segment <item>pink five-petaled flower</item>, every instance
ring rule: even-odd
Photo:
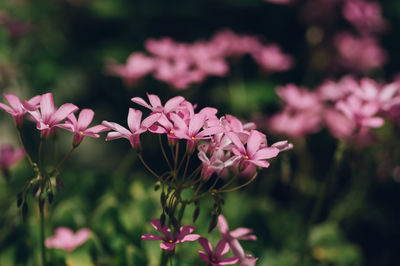
[[[17,127],[21,127],[23,122],[24,115],[25,115],[27,111],[24,108],[20,100],[16,95],[12,94],[4,94],[3,96],[5,97],[8,102],[10,106],[8,106],[2,103],[0,103],[0,109],[4,110],[13,116],[15,123]],[[40,102],[41,96],[36,96],[32,98],[27,102],[31,105],[36,107],[39,102]]]
[[[270,163],[265,160],[278,156],[279,149],[275,147],[266,147],[261,145],[265,142],[265,135],[260,132],[256,130],[251,130],[249,136],[247,140],[247,145],[246,149],[242,142],[236,134],[232,132],[226,132],[227,135],[231,140],[235,146],[232,148],[232,152],[237,156],[241,158],[242,162],[241,163],[245,169],[249,164],[253,164],[264,168],[268,168]]]
[[[187,140],[187,147],[189,151],[193,151],[195,146],[196,142],[202,139],[209,139],[212,135],[223,132],[223,128],[219,126],[210,127],[203,130],[199,132],[205,125],[206,119],[207,121],[207,116],[206,112],[202,113],[194,114],[190,121],[188,126],[186,123],[180,116],[174,113],[171,113],[171,120],[173,121],[176,128],[175,135],[179,138]]]
[[[129,112],[127,120],[129,130],[114,122],[103,121],[102,124],[103,125],[114,131],[108,133],[105,141],[116,140],[114,139],[124,138],[128,139],[133,149],[140,152],[140,140],[139,135],[147,131],[149,127],[153,125],[161,117],[161,113],[152,114],[145,119],[141,123],[142,112],[138,110],[132,109],[134,108],[129,108]]]
[[[232,231],[229,231],[229,227],[227,222],[223,215],[219,215],[218,219],[218,223],[217,225],[222,236],[222,239],[227,241],[231,250],[239,259],[239,265],[254,265],[257,259],[250,255],[245,254],[243,249],[238,240],[257,240],[257,236],[250,234],[253,230],[246,228],[238,228]]]
[[[224,239],[220,240],[217,245],[215,251],[213,251],[213,248],[211,244],[206,238],[202,237],[198,240],[201,245],[205,251],[206,252],[200,251],[198,251],[199,255],[202,260],[207,262],[211,265],[215,266],[226,265],[231,265],[237,263],[239,259],[238,257],[223,258],[223,257],[229,250],[229,246],[226,240]]]
[[[19,149],[15,150],[11,145],[4,145],[1,147],[0,154],[0,169],[6,172],[8,171],[10,167],[24,157],[25,153],[23,149]]]
[[[32,117],[37,123],[37,129],[41,131],[41,135],[44,137],[48,137],[54,127],[56,126],[69,115],[74,112],[78,110],[78,107],[70,103],[64,104],[57,109],[54,106],[53,96],[52,93],[47,93],[42,95],[40,101],[40,112],[37,107],[26,101],[23,101],[22,104],[26,110],[30,113]]]
[[[184,97],[180,96],[175,96],[177,97],[172,98],[165,103],[165,106],[162,106],[160,98],[156,95],[151,94],[147,94],[148,100],[149,98],[150,105],[143,99],[139,97],[135,97],[130,100],[134,102],[149,109],[153,112],[161,112],[167,115],[169,113],[173,111],[185,100]]]
[[[58,126],[74,133],[73,146],[76,147],[80,144],[85,136],[90,136],[96,138],[100,137],[97,133],[105,131],[109,129],[109,128],[103,125],[98,125],[88,128],[87,128],[92,121],[94,116],[94,111],[90,109],[82,109],[77,120],[74,114],[72,112],[68,117],[68,121],[65,122],[65,124],[58,125]]]
[[[51,237],[49,237],[45,240],[45,244],[47,248],[53,248],[62,249],[69,252],[74,250],[76,248],[84,243],[89,237],[91,233],[90,229],[84,228],[80,229],[75,235],[71,229],[64,227],[60,227],[55,230],[55,235]]]
[[[165,250],[172,251],[174,250],[176,244],[189,241],[195,241],[201,237],[197,234],[190,234],[195,230],[195,226],[184,226],[180,228],[179,232],[175,232],[174,236],[173,236],[169,227],[165,223],[162,227],[160,220],[151,220],[152,226],[158,231],[164,235],[163,237],[158,235],[150,234],[143,234],[140,239],[153,241],[160,240],[164,242],[160,243],[160,248]]]

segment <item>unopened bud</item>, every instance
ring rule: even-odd
[[[215,227],[216,227],[218,219],[217,220],[218,216],[214,214],[212,217],[208,230],[208,233],[212,232]]]
[[[160,181],[157,181],[154,187],[154,191],[156,191],[160,188],[161,184]]]
[[[28,212],[28,205],[26,201],[25,201],[22,206],[22,215],[23,221],[25,224],[27,216]]]
[[[32,189],[32,197],[35,197],[39,189],[40,185],[40,181],[38,181],[34,183]]]
[[[175,217],[174,216],[170,216],[170,219],[173,226],[176,232],[180,232],[180,228],[179,223]]]
[[[162,208],[165,209],[166,209],[166,204],[167,198],[164,192],[165,191],[163,191],[160,196],[160,200]]]
[[[17,199],[17,206],[18,208],[22,205],[23,201],[23,195],[21,191],[19,194],[18,192]]]
[[[164,226],[166,220],[166,216],[164,212],[163,212],[160,217],[160,222],[161,226]]]
[[[51,204],[53,200],[53,198],[54,196],[52,191],[48,192],[48,196],[47,194],[49,204]]]
[[[39,209],[42,214],[44,206],[45,202],[45,199],[43,198],[39,198]]]

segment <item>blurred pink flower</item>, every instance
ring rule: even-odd
[[[370,69],[380,67],[386,63],[388,59],[387,53],[383,48],[379,46],[377,39],[373,37],[356,37],[351,34],[347,32],[343,32],[335,35],[334,43],[339,54],[339,63],[345,67],[352,70],[359,71],[366,71]]]
[[[141,134],[147,131],[149,127],[153,125],[161,117],[161,113],[152,114],[142,121],[141,122],[142,116],[142,112],[134,109],[129,107],[129,111],[127,121],[129,130],[114,122],[103,121],[101,124],[114,131],[108,133],[105,141],[116,140],[114,139],[124,138],[128,139],[133,149],[139,151],[141,148],[140,138],[140,134]]]
[[[219,241],[216,247],[215,252],[210,242],[205,238],[201,236],[198,241],[203,248],[205,252],[201,251],[198,251],[199,255],[202,260],[206,262],[210,265],[217,266],[226,265],[230,265],[234,264],[238,262],[238,257],[223,258],[229,250],[229,246],[227,242],[223,239]]]
[[[23,119],[27,111],[23,106],[20,100],[16,95],[12,94],[4,94],[3,96],[5,97],[8,102],[10,106],[8,106],[2,103],[0,103],[0,109],[4,110],[13,116],[15,123],[17,127],[21,127],[23,123]],[[29,100],[28,101],[28,102],[32,107],[37,109],[39,107],[39,103],[41,98],[41,96],[35,96]]]
[[[27,101],[23,101],[22,103],[25,109],[29,112],[32,117],[37,123],[37,129],[41,131],[41,135],[44,137],[48,137],[51,132],[54,128],[56,126],[70,114],[78,110],[78,107],[70,103],[64,104],[57,109],[54,106],[53,97],[52,93],[47,93],[42,95],[40,99],[40,112],[36,106]]]
[[[285,86],[281,86],[276,89],[276,93],[280,96],[280,98],[284,100],[286,104],[286,107],[292,109],[296,111],[305,110],[310,111],[311,109],[319,111],[322,107],[321,102],[317,93],[310,91],[305,88],[301,88],[293,84],[288,84]]]
[[[13,146],[9,145],[2,145],[0,151],[0,166],[1,170],[6,171],[8,171],[12,166],[13,165],[22,159],[25,155],[25,154],[24,150],[20,148],[18,149],[14,149]]]
[[[49,237],[45,240],[45,244],[47,248],[53,248],[62,249],[69,252],[72,251],[85,242],[89,237],[91,233],[90,229],[84,228],[80,229],[75,235],[71,229],[64,227],[60,227],[55,230],[55,235],[51,237]]]
[[[270,129],[278,133],[295,137],[302,137],[308,134],[316,132],[320,130],[321,126],[321,113],[312,111],[305,111],[291,112],[287,110],[282,111],[282,112],[275,114],[270,118],[269,123]]]
[[[190,241],[195,241],[199,239],[201,235],[195,234],[190,234],[195,230],[195,226],[186,226],[180,227],[179,231],[175,232],[174,236],[173,236],[169,227],[165,223],[162,227],[160,220],[151,220],[151,225],[158,231],[164,235],[163,237],[158,235],[150,234],[145,234],[141,236],[141,240],[146,240],[155,241],[160,240],[164,242],[160,243],[160,248],[165,250],[172,251],[174,250],[176,244],[185,242]]]
[[[358,31],[365,34],[374,33],[378,33],[384,31],[387,27],[387,23],[382,16],[382,12],[381,7],[379,2],[374,2],[362,0],[345,0],[343,6],[342,11],[344,18],[356,27]]]
[[[230,30],[226,29],[220,31],[214,35],[210,42],[215,51],[218,51],[222,55],[226,57],[240,57],[246,54],[248,54],[259,49],[261,46],[261,44],[257,37],[246,35],[241,35],[237,34]]]
[[[286,71],[290,69],[294,64],[294,60],[292,56],[283,53],[278,45],[273,44],[271,45],[266,45],[259,49],[252,52],[252,56],[257,63],[265,70],[269,72],[277,72]]]
[[[85,136],[91,136],[89,137],[99,138],[99,135],[96,133],[103,132],[109,130],[109,128],[103,125],[99,125],[87,128],[92,121],[94,116],[94,111],[90,109],[82,109],[77,120],[73,113],[68,116],[68,120],[63,124],[56,125],[59,127],[75,133],[74,135],[73,144],[76,148],[82,141]]]
[[[135,52],[129,56],[125,65],[114,64],[110,64],[106,66],[106,68],[109,74],[121,77],[124,81],[127,86],[129,87],[135,84],[139,80],[148,74],[154,71],[157,64],[155,59],[147,56],[144,54],[139,52]]]

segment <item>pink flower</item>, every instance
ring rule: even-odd
[[[293,112],[289,110],[285,110],[272,116],[269,121],[269,128],[275,132],[287,135],[294,137],[302,137],[308,134],[315,133],[321,129],[321,114],[319,110],[318,112],[312,111],[298,111]]]
[[[173,237],[169,227],[165,224],[161,226],[160,220],[151,220],[151,223],[154,228],[155,229],[164,235],[163,237],[158,235],[150,234],[145,234],[141,236],[141,240],[149,240],[153,241],[160,240],[164,242],[160,243],[160,248],[165,250],[172,251],[174,250],[176,244],[185,242],[190,241],[195,241],[199,239],[201,235],[195,234],[190,234],[195,230],[195,226],[186,226],[180,227],[180,231],[175,233]]]
[[[111,75],[120,76],[124,80],[125,84],[129,87],[135,84],[139,80],[148,74],[154,71],[156,66],[156,59],[149,57],[142,53],[138,52],[133,53],[129,56],[125,65],[121,65],[111,64],[107,66],[107,70]]]
[[[64,227],[60,227],[55,230],[55,235],[46,239],[45,244],[47,248],[53,248],[62,249],[69,252],[74,250],[76,248],[84,243],[89,237],[91,233],[90,229],[84,228],[80,229],[75,235],[71,229]]]
[[[25,156],[25,153],[23,149],[16,149],[16,150],[10,145],[4,145],[1,147],[0,154],[0,168],[4,171],[8,171],[11,166],[16,163],[20,160]]]
[[[387,62],[388,58],[385,50],[379,46],[378,42],[375,38],[371,37],[356,37],[347,32],[343,32],[336,36],[334,42],[339,54],[341,62],[340,62],[343,66],[353,70],[360,71],[365,71],[374,68],[380,67]]]
[[[252,56],[257,63],[265,70],[271,72],[277,72],[286,71],[290,69],[293,65],[294,61],[292,57],[283,53],[278,45],[272,44],[274,45],[268,45],[261,48],[253,52]]]
[[[205,238],[201,237],[198,241],[203,248],[205,252],[201,251],[198,251],[200,258],[211,265],[216,266],[226,265],[230,265],[234,264],[238,262],[238,257],[223,258],[223,257],[229,250],[229,246],[227,242],[223,239],[219,241],[216,247],[215,251],[213,251],[213,248],[210,242]]]
[[[190,47],[189,52],[193,60],[196,67],[207,75],[224,76],[228,73],[229,69],[228,64],[224,58],[222,53],[215,46],[212,42],[207,43],[205,42],[197,42]]]
[[[145,107],[149,109],[153,112],[157,112],[166,114],[166,115],[176,110],[181,103],[185,100],[183,96],[177,96],[172,98],[165,103],[165,106],[162,106],[160,98],[156,95],[151,94],[147,94],[148,100],[149,98],[150,105],[143,99],[139,97],[135,97],[131,99],[131,101]]]
[[[345,18],[347,20],[352,24],[362,33],[367,33],[365,34],[374,33],[378,33],[384,31],[387,27],[387,22],[383,19],[382,14],[381,5],[377,2],[367,2],[363,0],[346,0],[344,2],[342,11]]]
[[[82,109],[77,120],[74,114],[72,112],[68,117],[68,121],[64,122],[66,123],[57,125],[59,127],[75,133],[74,135],[73,144],[76,148],[82,141],[85,136],[91,136],[89,137],[99,138],[99,135],[97,133],[105,131],[109,129],[108,127],[101,125],[94,126],[89,128],[87,128],[92,121],[94,116],[94,111],[90,109]]]
[[[269,162],[266,160],[277,156],[279,152],[279,149],[274,147],[265,147],[266,140],[266,136],[260,132],[256,130],[251,130],[250,134],[247,140],[246,149],[242,142],[236,134],[231,132],[226,133],[236,147],[232,147],[232,152],[241,159],[241,163],[244,168],[251,164],[265,168],[269,168]]]
[[[280,96],[280,98],[284,100],[289,108],[297,111],[300,110],[309,110],[311,109],[318,110],[322,108],[320,99],[317,93],[310,91],[305,88],[300,88],[293,84],[287,84],[289,85],[278,87],[275,92]]]
[[[171,114],[171,120],[173,121],[176,128],[175,135],[179,138],[188,140],[187,145],[189,151],[193,151],[195,145],[199,140],[204,139],[210,139],[212,135],[222,132],[224,130],[218,126],[207,128],[201,131],[200,131],[203,127],[207,119],[207,114],[201,112],[194,115],[191,119],[188,126],[186,123],[180,116],[174,113]]]
[[[70,114],[78,110],[78,107],[70,103],[64,104],[57,109],[54,106],[53,97],[52,93],[47,93],[42,95],[40,101],[40,112],[37,107],[26,101],[23,101],[22,103],[25,109],[30,113],[32,117],[37,123],[37,129],[41,131],[41,135],[44,137],[48,137],[51,132],[54,128],[56,126]]]
[[[134,108],[129,108],[129,112],[127,120],[129,130],[123,127],[118,124],[113,122],[103,121],[102,124],[103,125],[114,131],[108,133],[105,141],[116,140],[114,139],[124,138],[128,139],[131,145],[135,150],[140,151],[141,146],[140,141],[139,135],[147,131],[149,127],[153,125],[161,117],[161,113],[156,113],[152,114],[145,119],[141,123],[142,112],[138,110],[132,109]]]
[[[2,109],[13,116],[15,123],[17,127],[21,127],[23,123],[23,119],[27,111],[23,106],[20,100],[16,95],[12,94],[4,94],[3,96],[5,97],[8,102],[10,106],[8,106],[2,103],[0,103],[0,109]],[[28,101],[28,102],[33,108],[37,108],[41,98],[41,96],[35,96]]]

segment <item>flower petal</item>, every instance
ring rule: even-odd
[[[77,123],[78,125],[78,130],[81,131],[82,131],[87,128],[92,121],[94,116],[94,111],[90,109],[82,109],[79,115]]]
[[[141,237],[142,240],[148,240],[152,241],[159,240],[164,240],[164,238],[158,235],[150,234],[143,234]]]

